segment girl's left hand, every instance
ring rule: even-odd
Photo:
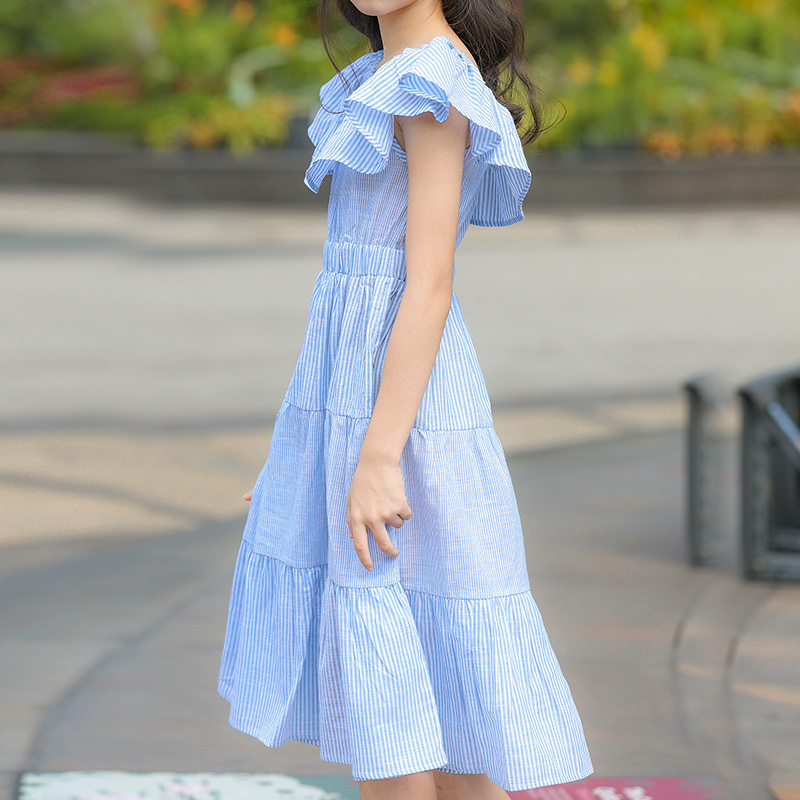
[[[381,551],[392,557],[399,555],[399,551],[393,544],[385,526],[386,522],[396,528],[400,528],[412,513],[407,501],[400,464],[362,457],[359,461],[347,497],[347,522],[359,559],[367,570],[372,571],[373,567],[367,541],[367,528],[371,531]]]

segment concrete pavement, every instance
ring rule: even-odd
[[[5,426],[81,424],[195,426],[262,421],[280,402],[301,345],[313,282],[320,269],[325,215],[260,209],[145,207],[112,195],[0,193],[0,246],[2,250],[0,337],[0,419]],[[455,287],[496,407],[589,398],[670,395],[686,376],[715,367],[737,380],[797,361],[800,324],[795,298],[800,294],[800,230],[797,207],[769,209],[571,214],[529,214],[525,221],[504,229],[470,228],[457,254]]]
[[[713,568],[693,569],[684,563],[680,495],[682,480],[682,435],[675,431],[508,456],[526,530],[526,551],[534,595],[583,719],[597,775],[675,776],[725,780],[731,798],[796,798],[800,780],[796,757],[800,717],[800,586],[742,582],[718,557]],[[72,554],[48,555],[43,564],[7,571],[0,583],[0,648],[5,679],[0,687],[3,714],[2,761],[6,797],[11,799],[18,771],[91,770],[253,772],[348,775],[346,766],[319,761],[317,748],[295,742],[273,750],[227,726],[227,703],[216,695],[215,684],[233,563],[244,520],[241,515],[176,533],[121,539]],[[735,546],[730,534],[719,548]]]
[[[0,500],[4,511],[0,545],[0,800],[13,798],[16,779],[23,770],[95,769],[281,772],[348,776],[348,767],[319,761],[316,748],[296,743],[274,751],[227,727],[227,704],[216,695],[215,682],[232,567],[246,512],[242,499],[268,453],[270,425],[300,345],[324,227],[322,218],[250,210],[150,209],[108,196],[0,194],[1,326]],[[736,573],[736,408],[728,408],[723,532],[709,569],[686,566],[683,542],[683,401],[677,386],[695,372],[720,367],[730,382],[797,361],[800,232],[795,208],[700,214],[542,215],[506,230],[472,230],[458,254],[457,290],[482,361],[523,518],[533,591],[586,727],[597,775],[686,776],[725,780],[731,800],[800,798],[800,586],[744,582]]]

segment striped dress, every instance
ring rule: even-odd
[[[483,773],[508,792],[573,781],[593,773],[581,721],[530,590],[520,518],[504,452],[495,430],[485,384],[458,300],[454,293],[433,369],[400,461],[412,517],[399,529],[385,526],[400,555],[387,557],[368,535],[373,572],[367,571],[357,557],[346,521],[346,499],[379,385],[387,343],[404,290],[407,162],[394,133],[393,115],[415,115],[429,110],[441,122],[451,106],[469,118],[471,139],[465,154],[457,245],[470,225],[501,226],[519,222],[531,175],[510,113],[498,102],[469,57],[442,34],[377,66],[383,51],[366,53],[320,88],[321,107],[307,131],[315,147],[304,181],[314,193],[331,173],[328,228],[300,355],[276,419],[267,459],[256,481],[234,572],[217,691],[230,702],[229,724],[274,748],[294,739],[319,746],[322,760],[351,764],[354,780],[389,778],[433,768],[450,773]]]

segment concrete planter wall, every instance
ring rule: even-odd
[[[80,134],[27,134],[7,132],[0,136],[0,187],[80,187],[121,190],[164,201],[201,202],[282,203],[324,207],[327,201],[327,189],[315,195],[302,182],[312,151],[311,146],[261,150],[243,159],[222,150],[158,153],[131,146],[111,138]],[[800,152],[776,152],[759,155],[730,155],[666,162],[652,155],[633,151],[568,154],[544,153],[528,155],[533,177],[525,207],[575,207],[643,205],[744,204],[800,201]]]

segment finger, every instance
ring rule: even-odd
[[[352,540],[353,535],[354,527],[353,520],[351,516],[351,507],[350,494],[349,491],[346,500],[346,519],[349,530],[349,535]]]
[[[366,527],[362,524],[355,524],[353,531],[354,546],[359,559],[365,568],[369,571],[373,571],[373,564],[370,556],[367,539],[367,532]]]
[[[247,501],[250,501],[252,496],[252,491],[243,495],[243,499]]]
[[[405,521],[399,514],[395,514],[386,522],[396,528],[401,528]]]
[[[409,505],[406,503],[405,505],[398,513],[403,519],[408,520],[412,515],[412,511]]]
[[[370,526],[372,532],[377,544],[382,552],[391,557],[395,557],[399,555],[399,550],[394,546],[383,522],[379,523],[375,523],[374,527]]]

